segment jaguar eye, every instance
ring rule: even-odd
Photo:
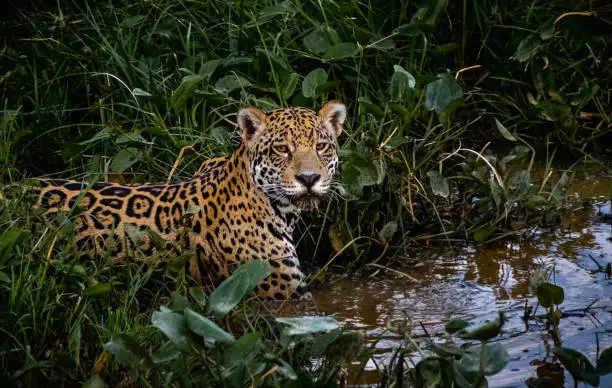
[[[290,153],[290,150],[288,146],[284,145],[278,145],[274,147],[274,149],[277,153],[287,155]]]
[[[328,143],[322,142],[321,143],[317,143],[316,148],[317,151],[320,152],[324,151],[328,147]]]

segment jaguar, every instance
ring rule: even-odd
[[[204,162],[200,171],[191,179],[168,184],[148,184],[133,185],[104,182],[88,183],[84,181],[39,178],[35,190],[35,204],[51,214],[78,208],[74,221],[77,247],[82,252],[110,252],[111,257],[123,259],[135,252],[149,258],[160,250],[158,242],[178,244],[190,253],[187,266],[191,276],[199,282],[219,282],[227,278],[239,264],[258,259],[269,263],[272,273],[255,287],[255,292],[266,300],[311,299],[298,258],[293,233],[301,212],[315,210],[325,194],[334,189],[334,175],[339,166],[337,137],[341,134],[347,108],[339,100],[327,102],[319,111],[298,107],[276,109],[266,113],[253,106],[242,107],[237,113],[237,123],[240,129],[241,144],[229,156],[210,159]],[[134,231],[139,235],[137,244],[134,237]]]

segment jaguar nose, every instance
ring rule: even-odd
[[[320,174],[314,173],[307,173],[305,174],[300,174],[295,176],[295,179],[307,188],[309,189],[313,187],[316,182],[321,178]]]

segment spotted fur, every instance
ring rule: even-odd
[[[337,100],[325,105],[318,114],[306,108],[277,109],[267,114],[253,107],[240,109],[237,116],[243,142],[229,157],[212,159],[205,163],[201,173],[190,180],[172,184],[127,185],[107,183],[92,183],[53,179],[40,179],[37,205],[46,208],[51,213],[79,206],[85,210],[75,219],[78,246],[82,251],[109,250],[114,257],[124,258],[133,250],[145,256],[155,255],[156,247],[148,228],[157,233],[167,242],[178,243],[194,253],[188,267],[194,279],[219,281],[227,277],[238,264],[255,259],[266,260],[272,267],[272,274],[257,286],[257,293],[266,299],[309,298],[292,236],[300,211],[315,209],[322,196],[329,190],[338,162],[336,137],[341,133],[346,108]],[[141,232],[139,245],[128,236],[134,231]]]

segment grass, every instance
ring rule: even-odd
[[[297,105],[317,108],[331,98],[343,99],[351,112],[341,143],[342,173],[346,198],[331,200],[301,225],[300,254],[324,270],[341,261],[350,270],[384,259],[409,255],[413,245],[435,242],[450,244],[467,240],[482,244],[513,236],[527,226],[554,224],[571,173],[555,167],[583,160],[605,163],[611,152],[610,105],[612,6],[605,1],[536,1],[494,2],[306,1],[75,1],[27,1],[2,16],[1,84],[0,181],[4,185],[41,175],[138,182],[190,177],[207,157],[228,154],[239,142],[234,113],[246,102],[264,108]],[[154,263],[110,263],[103,257],[85,264],[74,259],[67,219],[48,220],[16,199],[0,202],[0,295],[1,370],[17,386],[37,385],[47,381],[75,386],[97,372],[109,383],[136,381],[146,386],[151,374],[136,374],[109,356],[102,346],[120,334],[131,335],[139,345],[163,339],[151,325],[151,315],[159,306],[171,304],[172,292],[189,295],[189,281],[179,267],[161,259]],[[270,326],[270,319],[249,320],[249,314],[222,327],[235,333]],[[169,382],[191,377],[189,369],[179,369]],[[536,179],[536,163],[545,163],[544,179]],[[274,345],[274,330],[263,330]],[[276,355],[288,359],[281,349]]]

